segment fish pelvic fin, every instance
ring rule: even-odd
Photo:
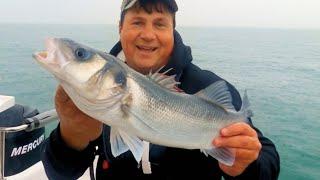
[[[120,134],[117,128],[111,128],[110,133],[110,137],[111,151],[113,155],[114,156],[116,157],[125,152],[129,150],[129,148],[124,141],[124,140]]]
[[[165,67],[162,67],[154,73],[151,72],[151,70],[147,76],[147,77],[152,80],[156,83],[162,87],[163,87],[171,91],[176,92],[182,92],[184,91],[177,87],[181,83],[175,80],[176,76],[177,75],[170,75],[172,76],[165,75],[173,69],[171,68],[166,71],[162,73],[159,72]]]
[[[131,151],[135,159],[138,163],[141,161],[143,153],[144,148],[143,147],[143,142],[141,139],[134,135],[129,134],[126,132],[120,129],[112,127],[110,133],[110,137],[111,151],[114,157],[116,157],[125,152],[129,150]]]
[[[231,94],[229,90],[226,82],[222,80],[220,80],[210,85],[206,88],[196,93],[195,95],[199,97],[215,104],[222,107],[223,109],[228,110],[235,111],[235,109],[232,103],[232,98]]]
[[[235,158],[235,150],[231,148],[217,148],[213,147],[212,149],[201,149],[200,151],[204,153],[206,156],[210,155],[212,157],[216,159],[220,162],[228,166],[232,166],[234,164]]]

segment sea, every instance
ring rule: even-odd
[[[281,165],[280,179],[294,180],[319,179],[320,175],[320,30],[312,29],[243,28],[201,27],[185,27],[181,26],[176,28],[184,39],[184,43],[192,48],[193,63],[204,69],[210,70],[230,82],[242,93],[247,90],[254,116],[253,121],[254,125],[261,130],[264,135],[274,142],[280,155]],[[0,24],[0,94],[5,95],[15,96],[16,103],[36,108],[41,112],[54,108],[53,100],[57,83],[53,76],[38,65],[32,57],[32,53],[44,49],[44,39],[48,37],[63,37],[70,38],[101,50],[108,52],[119,39],[117,25],[74,25],[52,24]],[[57,123],[52,123],[45,128],[47,135],[56,127]]]

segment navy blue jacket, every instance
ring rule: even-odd
[[[42,160],[47,174],[50,179],[76,179],[81,176],[84,172],[92,163],[95,155],[99,155],[99,158],[96,171],[97,179],[118,179],[123,178],[156,179],[176,179],[196,177],[199,179],[219,179],[223,176],[226,180],[231,179],[277,179],[280,169],[279,160],[279,156],[273,143],[262,134],[258,129],[254,127],[250,119],[250,125],[257,131],[262,147],[258,159],[248,166],[246,170],[240,175],[236,177],[231,177],[222,172],[219,167],[217,160],[206,156],[198,150],[190,150],[166,147],[152,144],[150,146],[150,159],[152,170],[152,175],[147,175],[143,174],[141,167],[138,165],[130,151],[127,152],[115,158],[112,156],[110,147],[109,136],[110,128],[105,125],[101,136],[95,141],[90,143],[86,149],[80,152],[69,148],[63,141],[60,134],[59,126],[53,131],[43,147]],[[180,87],[186,93],[193,94],[215,82],[222,79],[212,72],[203,70],[191,63],[192,59],[191,51],[190,47],[184,45],[179,33],[174,33],[175,42],[174,49],[170,60],[165,69],[172,68],[174,69],[169,73],[177,75],[177,80],[181,82]],[[228,82],[228,86],[233,98],[233,104],[238,111],[241,107],[241,98],[237,90]],[[122,49],[120,43],[117,43],[109,53],[116,56]]]

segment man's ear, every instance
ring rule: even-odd
[[[119,34],[120,34],[122,30],[122,26],[121,21],[119,21],[118,28],[118,30]]]

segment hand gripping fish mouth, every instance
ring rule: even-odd
[[[45,47],[46,49],[47,50],[34,53],[33,56],[40,64],[46,67],[47,66],[51,66],[52,70],[54,70],[63,69],[70,61],[67,60],[59,50],[59,42],[54,38],[47,38],[45,41]]]

